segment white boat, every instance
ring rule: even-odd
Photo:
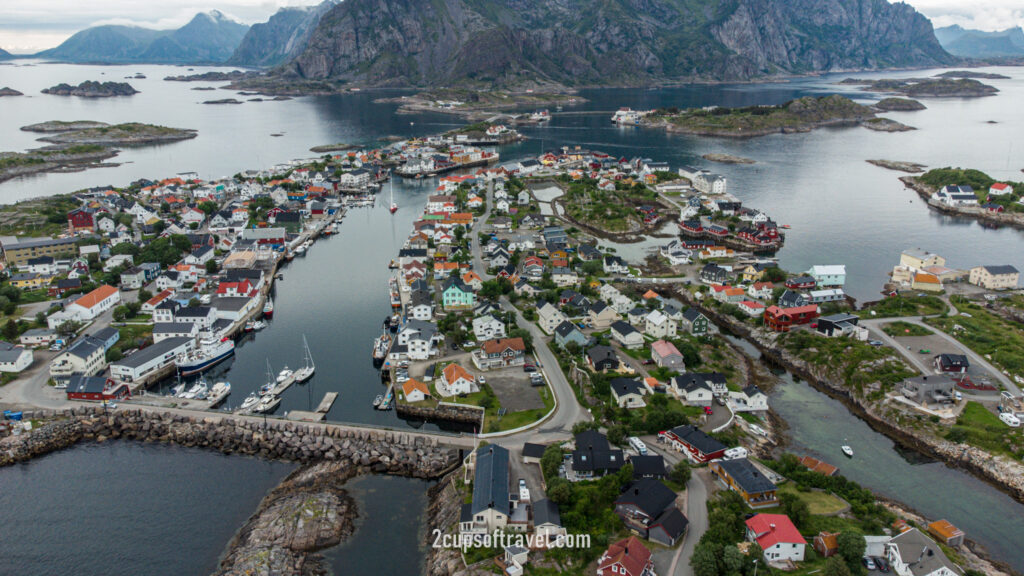
[[[307,336],[303,335],[305,365],[301,368],[295,371],[294,376],[295,383],[303,383],[310,379],[315,372],[315,364],[313,361],[306,337]]]
[[[200,395],[205,395],[207,391],[207,388],[204,382],[202,381],[195,384],[186,392],[182,396],[182,398],[187,399],[194,399],[199,398]]]
[[[252,410],[258,413],[267,413],[277,408],[281,401],[280,397],[272,395],[262,397],[259,402]]]
[[[231,387],[230,383],[226,382],[218,382],[210,389],[208,397],[211,407],[213,407],[219,404],[229,395],[230,395]]]
[[[286,365],[285,368],[277,375],[276,380],[277,384],[285,381],[292,377],[295,371],[290,370]]]
[[[274,310],[274,304],[272,299],[268,295],[268,297],[263,308],[263,316],[269,318],[273,316]]]
[[[398,209],[398,204],[394,201],[393,186],[393,179],[391,179],[389,173],[389,180],[390,202],[390,211],[393,215]]]
[[[374,399],[373,404],[374,408],[376,408],[380,406],[384,399],[383,395],[378,394]]]
[[[252,327],[251,331],[259,331],[265,328],[267,325],[264,321],[260,320],[256,320],[258,321],[252,322]]]
[[[229,338],[218,339],[214,338],[204,338],[197,349],[189,353],[180,355],[175,361],[182,376],[188,376],[204,372],[235,354],[235,342]]]
[[[241,410],[245,411],[250,410],[258,404],[260,400],[260,396],[254,392],[253,392],[242,402],[241,406]]]
[[[843,445],[841,448],[842,452],[848,457],[852,458],[854,454],[852,448],[848,445]]]
[[[304,243],[294,248],[293,252],[298,255],[302,255],[305,253],[306,249],[306,245]]]
[[[171,396],[179,397],[186,392],[186,387],[185,383],[180,380],[180,373],[179,375],[178,384],[171,389]]]
[[[261,396],[266,396],[272,392],[276,385],[275,379],[268,358],[267,360],[267,382],[261,386],[259,392]]]

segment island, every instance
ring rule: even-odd
[[[100,128],[109,126],[109,124],[101,122],[79,120],[81,121],[50,121],[23,126],[19,129],[23,131],[42,133],[57,133],[96,128]]]
[[[126,123],[115,125],[106,125],[63,131],[53,135],[40,138],[41,141],[57,144],[97,144],[105,146],[132,146],[171,142],[195,138],[197,134],[196,130],[175,128],[139,123]]]
[[[934,77],[941,78],[962,78],[985,79],[1010,79],[1010,77],[1000,74],[975,71],[961,70],[954,70],[938,74]]]
[[[191,90],[196,91],[213,91],[217,89],[215,87],[207,86],[197,86],[199,87],[195,87],[191,88]]]
[[[53,146],[30,150],[22,153],[16,152],[0,152],[0,183],[16,177],[47,172],[69,172],[82,171],[88,168],[100,166],[102,161],[116,156],[117,152],[103,146],[94,144],[88,144],[66,147]]]
[[[912,99],[895,97],[889,97],[881,100],[872,106],[876,109],[883,112],[898,111],[917,111],[927,109],[921,102]]]
[[[398,103],[398,113],[437,112],[465,116],[472,120],[487,118],[500,111],[528,108],[538,109],[583,103],[587,101],[572,91],[518,91],[504,90],[482,91],[465,88],[438,88],[411,95],[375,99],[374,103]],[[514,115],[509,119],[513,124],[521,115]],[[530,115],[523,115],[524,119],[528,119]]]
[[[753,106],[738,108],[693,108],[685,110],[674,108],[655,110],[639,119],[641,125],[663,128],[670,132],[707,136],[736,137],[743,138],[777,134],[808,132],[816,128],[831,126],[864,126],[875,130],[896,131],[913,129],[895,121],[878,117],[872,108],[854,102],[848,98],[837,94],[823,97],[804,97],[776,106]]]
[[[20,96],[24,94],[17,90],[15,90],[9,87],[0,88],[0,97],[9,96]]]
[[[229,72],[212,71],[199,74],[168,76],[163,78],[164,81],[187,82],[204,81],[202,82],[213,81],[234,81],[253,76],[258,76],[260,73],[252,72],[245,72],[238,70],[234,70]]]
[[[65,83],[41,90],[44,94],[64,96],[75,96],[89,98],[101,98],[121,96],[130,96],[140,92],[125,82],[107,82],[85,81],[75,87]]]
[[[203,104],[215,105],[228,104],[242,104],[242,102],[236,99],[232,98],[227,98],[223,99],[209,100],[203,102]]]
[[[879,159],[868,159],[867,162],[873,165],[892,170],[913,173],[923,172],[926,166],[925,165],[913,162],[901,161],[894,161]]]
[[[346,151],[360,148],[360,146],[353,144],[335,143],[337,144],[320,145],[311,147],[309,150],[315,153],[324,153]]]
[[[1024,182],[998,181],[981,170],[946,167],[930,170],[922,175],[901,177],[903,184],[918,193],[930,208],[943,213],[975,219],[989,224],[1008,225],[1017,228],[1024,228],[1024,206],[1020,202],[1024,188]]]
[[[965,98],[990,96],[1000,91],[996,88],[973,79],[963,78],[919,78],[897,79],[870,79],[848,78],[843,80],[838,84],[861,86],[870,91],[900,93],[910,97],[958,97]]]
[[[755,164],[755,160],[724,153],[709,153],[702,155],[702,158],[709,161],[728,164]]]

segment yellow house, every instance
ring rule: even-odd
[[[940,281],[936,275],[920,272],[916,274],[915,273],[911,287],[915,290],[934,292],[941,292],[943,288]]]
[[[741,269],[740,274],[742,281],[749,282],[761,281],[764,276],[765,269],[760,269],[753,265],[748,265]]]
[[[41,288],[49,284],[49,278],[36,273],[21,273],[12,275],[10,282],[11,285],[17,288],[25,290],[31,290]]]

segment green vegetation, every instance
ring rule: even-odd
[[[78,207],[78,203],[69,195],[56,195],[24,201],[0,207],[0,234],[38,237],[39,236],[52,236],[67,230],[67,213]]]
[[[883,324],[883,331],[890,336],[895,337],[902,337],[925,336],[932,334],[931,330],[916,324],[912,324],[904,321],[897,321]]]
[[[843,96],[833,95],[819,98],[804,97],[776,106],[753,106],[738,108],[689,109],[681,112],[670,109],[657,111],[645,120],[651,123],[666,122],[674,129],[696,134],[746,136],[795,131],[807,131],[822,125],[857,122],[874,118],[874,112],[868,107],[858,104]]]
[[[1024,460],[1024,431],[1020,428],[1010,428],[1005,424],[992,412],[982,405],[973,401],[969,401],[954,425],[946,435],[948,440],[960,443],[966,443],[995,454],[1004,454],[1019,460]]]
[[[883,347],[875,347],[857,340],[846,338],[831,338],[802,330],[787,333],[781,337],[781,343],[792,354],[816,366],[824,368],[839,382],[843,383],[858,393],[863,393],[863,388],[868,384],[876,382],[881,384],[881,394],[891,390],[895,384],[916,374],[901,361],[893,350]]]
[[[591,179],[573,181],[567,177],[559,177],[567,186],[566,191],[561,200],[569,216],[576,221],[601,231],[616,233],[626,232],[638,229],[642,224],[642,220],[638,214],[637,207],[646,204],[652,204],[656,201],[657,193],[640,183],[617,182],[614,190],[602,190],[597,187],[598,181]]]
[[[1018,323],[1006,320],[973,303],[960,304],[958,300],[959,311],[970,313],[971,317],[963,316],[942,317],[927,319],[927,323],[951,335],[976,353],[987,356],[993,364],[1015,375],[1024,375],[1024,331]]]
[[[968,185],[973,188],[980,202],[987,202],[990,186],[999,181],[976,169],[969,169],[945,167],[931,170],[918,177],[916,181],[937,189],[949,185]],[[1024,211],[1024,208],[1018,202],[1024,189],[1024,182],[1004,181],[1014,187],[1014,193],[1005,195],[992,197],[991,202],[1001,205],[1008,211]]]
[[[805,489],[801,490],[795,483],[788,482],[778,486],[778,495],[791,494],[803,501],[807,505],[809,514],[820,515],[831,515],[839,512],[846,508],[846,503],[837,497],[827,492],[814,490]]]
[[[857,314],[864,318],[881,318],[905,316],[923,316],[944,314],[948,311],[948,307],[939,297],[920,293],[914,294],[901,293],[895,296],[885,298],[879,301],[866,306]]]

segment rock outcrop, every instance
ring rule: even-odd
[[[74,96],[90,98],[100,98],[120,96],[129,96],[139,93],[130,84],[123,82],[107,82],[85,81],[75,87],[65,83],[41,90],[44,94],[64,96]]]
[[[294,58],[305,48],[322,15],[328,11],[336,4],[338,0],[326,0],[317,6],[299,6],[282,8],[272,15],[266,23],[259,23],[252,26],[227,62],[230,65],[265,67],[275,66]]]
[[[765,75],[902,66],[929,66],[954,62],[933,37],[931,22],[908,5],[878,0],[712,0],[696,4],[682,0],[651,0],[636,4],[584,0],[580,2],[528,0],[346,0],[323,14],[304,51],[286,67],[285,74],[299,79],[351,81],[378,86],[496,85],[537,86],[550,85],[639,85],[661,80],[743,80]]]

